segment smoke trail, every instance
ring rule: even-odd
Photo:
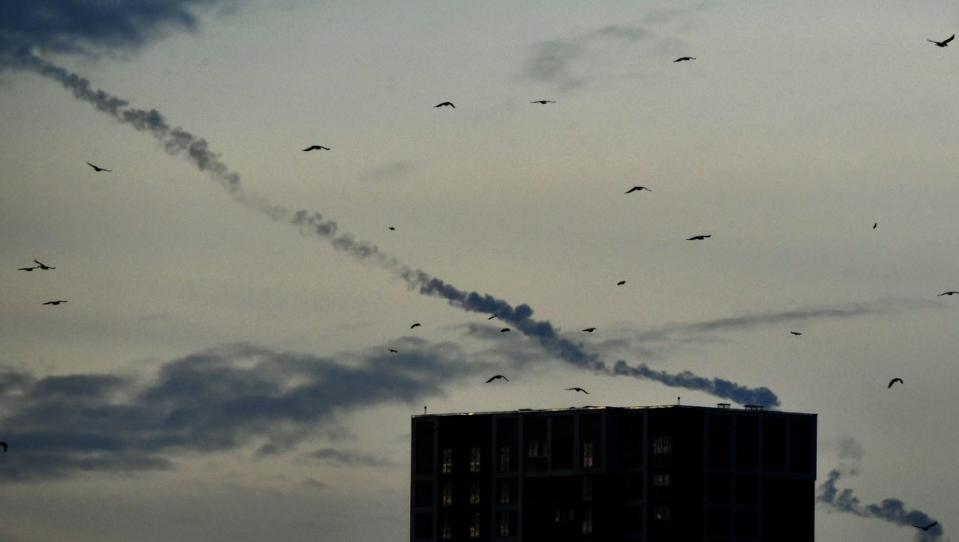
[[[468,311],[496,314],[503,320],[511,323],[526,336],[534,339],[547,351],[575,366],[611,375],[625,375],[657,381],[668,386],[693,389],[737,402],[775,406],[779,404],[778,397],[766,387],[753,389],[722,379],[706,379],[686,371],[677,375],[651,369],[644,365],[631,367],[621,360],[613,370],[595,355],[585,352],[582,346],[560,336],[550,322],[531,319],[533,311],[526,303],[515,307],[490,295],[463,291],[422,271],[410,268],[394,257],[382,252],[373,244],[357,240],[349,234],[338,234],[338,224],[316,212],[303,209],[295,210],[271,203],[267,198],[244,190],[238,172],[231,170],[209,146],[205,140],[167,122],[163,115],[154,109],[147,110],[127,107],[128,102],[91,86],[89,81],[28,52],[21,52],[9,63],[14,67],[35,72],[58,82],[78,99],[92,104],[99,110],[139,131],[149,132],[170,155],[183,155],[201,171],[205,172],[222,185],[234,200],[277,221],[284,221],[298,228],[303,235],[310,234],[326,240],[337,250],[343,251],[360,260],[371,262],[400,276],[411,289],[417,289],[421,294],[445,299],[452,305]]]
[[[878,504],[863,505],[850,488],[838,489],[836,484],[843,475],[841,469],[834,469],[829,472],[826,480],[819,488],[820,493],[817,497],[817,502],[825,505],[832,511],[852,514],[864,518],[877,518],[900,526],[907,527],[916,531],[914,542],[935,542],[941,540],[944,532],[942,525],[938,524],[926,531],[915,530],[914,525],[925,526],[937,521],[918,509],[907,510],[903,501],[895,498],[885,498]],[[857,470],[855,466],[848,470],[848,474],[855,474]]]

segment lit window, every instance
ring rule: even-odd
[[[668,520],[670,517],[670,507],[655,507],[653,510],[653,516],[654,520]]]
[[[472,521],[470,526],[469,535],[470,538],[479,538],[480,534],[481,514],[477,512],[473,514]]]
[[[582,491],[582,500],[586,502],[592,501],[593,497],[593,480],[591,476],[587,476],[583,478]]]
[[[592,522],[592,509],[583,509],[583,517],[581,525],[581,530],[582,534],[591,534],[593,529]]]
[[[653,442],[653,454],[670,454],[672,451],[672,443],[671,436],[667,435],[660,435],[654,437]]]
[[[499,518],[498,529],[498,533],[500,537],[506,537],[510,536],[510,517],[511,513],[509,511],[505,511],[500,513]]]
[[[453,450],[450,448],[444,448],[442,451],[442,468],[441,473],[447,474],[452,472],[452,462]]]
[[[666,487],[671,485],[671,475],[668,473],[658,473],[653,475],[653,487]]]
[[[594,466],[594,446],[592,442],[584,442],[582,450],[583,452],[583,459],[582,464],[583,468],[590,468]]]
[[[499,462],[500,472],[510,472],[511,447],[507,446],[500,446],[500,457]]]
[[[452,490],[452,481],[445,481],[443,485],[442,502],[443,506],[451,506],[452,504],[453,491]]]
[[[481,453],[481,449],[478,447],[473,447],[470,451],[470,472],[480,472],[481,462],[480,464]]]
[[[441,530],[441,539],[446,540],[452,539],[452,528],[447,519],[444,524]]]
[[[472,505],[480,504],[480,496],[481,492],[480,481],[476,480],[472,480],[471,483],[470,494],[470,498],[469,502]]]
[[[500,481],[499,504],[510,504],[511,498],[511,480],[505,479]]]

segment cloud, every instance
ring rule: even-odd
[[[408,161],[399,161],[397,160],[383,163],[361,173],[360,178],[366,181],[381,181],[394,179],[408,175],[415,169],[413,163]]]
[[[942,540],[944,529],[940,523],[926,531],[916,530],[915,525],[926,526],[936,521],[923,511],[916,509],[908,509],[902,500],[895,498],[885,498],[877,504],[863,504],[850,488],[838,489],[837,484],[842,477],[856,475],[859,470],[859,462],[863,456],[863,449],[852,437],[843,437],[836,441],[840,458],[843,464],[839,467],[830,471],[825,482],[820,485],[816,501],[832,512],[846,513],[865,518],[874,518],[883,520],[915,531],[914,542],[934,542]]]
[[[100,0],[4,0],[0,5],[0,57],[24,50],[41,50],[60,53],[75,53],[91,55],[128,50],[134,51],[172,31],[195,31],[198,27],[197,10],[204,8],[219,8],[220,12],[230,11],[238,4],[238,0],[111,0],[107,2]]]
[[[638,52],[626,49],[638,43],[646,43],[646,52],[655,55],[676,51],[683,47],[683,42],[673,38],[664,38],[644,26],[608,25],[572,38],[541,41],[533,45],[532,50],[523,67],[522,74],[525,78],[538,82],[552,85],[562,92],[579,87],[587,83],[588,77],[584,72],[590,64],[596,64],[604,55],[619,58],[626,52],[633,57]]]
[[[302,485],[307,488],[313,490],[322,490],[327,488],[328,484],[316,480],[312,478],[307,478],[302,481]]]
[[[464,353],[452,343],[424,344],[415,349],[408,346],[401,355],[374,353],[344,355],[342,360],[272,350],[249,345],[231,345],[197,353],[162,364],[157,374],[143,382],[128,377],[88,374],[36,377],[27,373],[0,373],[0,382],[9,383],[0,396],[0,432],[11,447],[0,463],[0,483],[64,477],[87,471],[137,472],[170,469],[177,454],[228,452],[263,439],[277,454],[306,439],[320,436],[346,414],[372,406],[396,402],[416,405],[425,397],[443,395],[445,387],[488,367],[484,364],[464,364]],[[353,451],[328,451],[324,452],[329,460],[375,461],[372,457]]]
[[[344,466],[365,466],[369,467],[384,466],[394,466],[395,462],[359,451],[330,448],[322,448],[306,454],[309,459],[322,463]]]

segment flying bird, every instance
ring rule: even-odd
[[[416,322],[410,326],[410,329],[413,329],[417,327],[420,327],[422,324],[418,322]]]
[[[572,387],[570,388],[566,388],[566,391],[570,391],[581,392],[585,394],[590,394],[586,390],[580,387]]]
[[[938,524],[938,522],[937,521],[933,521],[933,522],[926,526],[921,526],[913,524],[914,527],[923,531],[927,531]]]
[[[0,441],[0,446],[2,446],[4,453],[6,453],[8,449],[8,446],[6,442],[4,441]]]
[[[887,386],[887,389],[891,388],[896,382],[899,382],[900,384],[904,384],[904,381],[900,378],[896,377],[898,378],[891,379]]]
[[[926,40],[932,43],[933,43],[939,47],[947,47],[949,43],[950,42],[955,38],[955,34],[953,34],[953,35],[946,39],[940,42],[941,41],[930,40],[932,39],[928,39]]]
[[[937,297],[940,296],[950,296],[959,294],[959,291],[947,291],[937,295]]]
[[[53,300],[42,303],[42,305],[51,305],[55,306],[64,303],[69,302],[66,300]]]
[[[493,314],[488,317],[488,320],[491,320],[497,318],[497,315]]]
[[[712,235],[697,235],[686,239],[691,241],[694,240],[704,240],[712,237],[710,236]]]
[[[505,333],[510,331],[510,328],[507,327],[505,328],[500,329],[501,334],[502,333]]]
[[[696,58],[695,57],[683,56],[684,57],[680,57],[673,61],[674,63],[688,61],[695,60]]]
[[[878,222],[875,222],[872,228],[873,230],[877,229],[878,225]]]
[[[634,186],[624,193],[628,194],[637,191],[644,191],[642,190],[648,191],[652,191],[648,188],[643,186]]]
[[[37,264],[37,268],[41,269],[42,270],[52,270],[57,268],[50,266],[48,266],[39,261],[35,259],[32,261]]]
[[[791,334],[795,336],[800,336],[803,334],[800,332],[794,331],[790,331]]]
[[[95,172],[112,172],[112,170],[102,168],[93,164],[89,162],[86,162],[86,164],[93,168]]]
[[[451,102],[447,101],[438,104],[434,106],[434,108],[445,107],[450,107],[455,109],[455,105]]]
[[[315,150],[327,150],[327,151],[331,150],[331,148],[320,145],[312,145],[302,150],[304,151],[302,152],[307,152]]]
[[[503,375],[499,374],[498,374],[489,378],[485,383],[489,383],[499,379],[505,380],[505,381],[509,382],[509,379]]]
[[[392,231],[396,231],[396,228],[393,226],[388,226],[388,230]]]
[[[25,271],[29,272],[39,268],[40,267],[25,267],[23,268],[18,268],[18,270]]]
[[[621,286],[626,284],[626,280],[622,280],[618,282],[617,281],[617,286]]]
[[[531,101],[530,103],[540,104],[544,105],[552,103],[556,103],[555,101],[551,100],[537,100],[535,101]]]
[[[389,348],[389,352],[393,353],[395,354],[399,352],[397,350],[393,348]]]
[[[595,331],[598,328],[594,327],[588,327],[590,328],[585,328],[580,331],[584,332],[591,333]]]

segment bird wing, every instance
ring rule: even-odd
[[[96,166],[88,162],[86,162],[86,164],[95,170],[96,170],[100,169]]]
[[[946,44],[950,42],[955,38],[955,34],[954,34],[951,36],[942,42],[942,43]]]
[[[928,41],[935,44],[939,45],[942,43],[931,39],[927,39],[927,41]]]

